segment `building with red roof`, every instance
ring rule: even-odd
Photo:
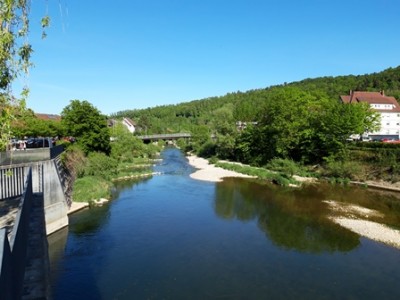
[[[384,91],[378,92],[350,91],[349,95],[340,96],[341,101],[348,104],[355,103],[360,103],[364,102],[369,104],[371,108],[380,114],[381,120],[380,128],[378,131],[365,133],[365,135],[369,137],[374,140],[390,139],[394,139],[399,140],[400,128],[400,107],[397,101],[394,97],[384,95]]]

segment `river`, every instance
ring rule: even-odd
[[[189,174],[194,171],[178,149],[168,149],[162,152],[163,161],[153,168],[162,174],[144,180],[119,183],[114,193],[114,198],[108,205],[76,213],[70,217],[70,226],[49,237],[49,248],[53,297],[57,299],[400,299],[400,250],[362,237],[328,220],[329,208],[322,200],[332,200],[353,203],[378,210],[385,215],[385,223],[400,229],[400,200],[397,194],[369,190],[364,188],[329,185],[311,185],[298,189],[278,187],[252,179],[230,178],[218,183],[199,181],[190,178]]]

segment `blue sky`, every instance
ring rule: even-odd
[[[35,66],[30,72],[28,83],[31,93],[26,105],[36,112],[59,114],[72,99],[87,100],[105,114],[126,110],[172,104],[221,95],[231,92],[262,88],[277,84],[322,76],[357,75],[375,72],[400,65],[400,0],[169,0],[32,0],[30,41],[34,48],[33,62]],[[41,40],[40,19],[47,11],[52,20],[47,39]]]

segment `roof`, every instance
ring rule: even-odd
[[[130,118],[124,117],[123,120],[128,123],[132,126],[136,126],[137,124],[132,120]]]
[[[359,103],[363,102],[371,104],[390,104],[395,107],[392,109],[374,109],[381,112],[400,112],[400,107],[395,98],[390,96],[386,96],[383,91],[381,92],[377,92],[351,91],[349,95],[344,95],[340,96],[343,103]]]
[[[61,120],[61,116],[59,115],[51,114],[35,113],[36,117],[42,120],[46,120],[46,121],[48,120],[59,121]]]

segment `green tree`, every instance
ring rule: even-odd
[[[27,74],[31,64],[30,60],[33,50],[27,39],[29,31],[29,19],[28,15],[31,1],[27,0],[9,0],[0,2],[0,150],[4,150],[13,134],[11,125],[17,115],[25,109],[25,101],[28,95],[28,88],[24,87],[19,96],[13,94],[12,87],[12,82],[22,73]],[[42,20],[42,28],[49,26],[49,17],[45,16]],[[46,33],[43,32],[43,38]]]
[[[112,131],[112,135],[113,141],[111,144],[111,156],[120,162],[131,162],[134,157],[138,157],[143,156],[146,152],[144,143],[131,133],[130,133],[126,127],[118,123],[113,127]]]
[[[69,105],[64,108],[61,114],[62,118],[62,123],[65,128],[67,134],[73,136],[86,154],[96,151],[106,153],[104,154],[109,154],[111,149],[110,142],[110,134],[108,129],[106,116],[102,115],[99,110],[87,101],[72,100]]]

